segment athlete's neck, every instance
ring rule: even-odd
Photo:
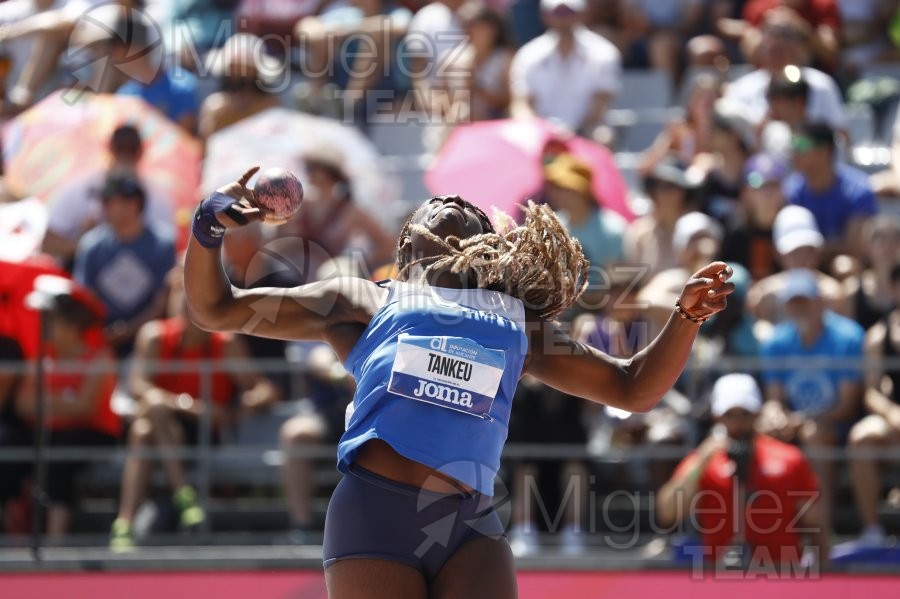
[[[434,287],[441,287],[455,289],[477,288],[475,278],[470,276],[466,273],[454,273],[448,270],[435,271],[425,274],[426,267],[420,265],[416,265],[411,267],[409,276],[407,280],[410,282],[423,282]]]

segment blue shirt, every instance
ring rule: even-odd
[[[789,321],[779,324],[775,329],[772,336],[760,349],[765,363],[764,379],[766,383],[779,383],[783,386],[788,404],[792,410],[814,413],[825,412],[837,406],[839,386],[845,382],[857,382],[861,380],[861,371],[852,367],[854,362],[862,359],[864,332],[863,328],[854,321],[827,310],[824,315],[824,329],[819,338],[810,346],[803,345],[797,326]],[[844,359],[850,364],[837,366],[823,363],[817,366],[815,358]],[[792,367],[786,362],[792,358],[804,359],[803,367]],[[787,369],[776,367],[780,365],[787,366]]]
[[[149,226],[135,239],[126,242],[120,241],[108,224],[101,224],[84,235],[77,246],[73,272],[74,278],[94,292],[107,308],[108,322],[129,321],[148,308],[158,293],[165,288],[165,279],[175,262],[175,246],[172,237]]]
[[[145,85],[140,82],[130,79],[116,90],[118,94],[140,97],[163,113],[172,121],[177,123],[187,116],[196,116],[199,110],[199,100],[197,90],[197,81],[193,74],[181,68],[170,70],[164,70],[151,82]]]
[[[863,172],[839,163],[836,167],[836,178],[832,187],[822,193],[817,193],[810,189],[804,177],[796,171],[786,178],[783,185],[784,192],[788,203],[802,206],[808,209],[814,214],[821,233],[827,241],[836,241],[843,238],[847,224],[854,217],[873,215],[877,213],[877,202],[869,184],[868,178]]]
[[[346,360],[346,368],[358,381],[346,428],[338,447],[338,468],[345,473],[359,448],[368,440],[379,439],[391,445],[399,454],[437,470],[485,494],[491,495],[507,432],[512,401],[527,352],[523,303],[500,292],[477,289],[459,290],[393,282],[384,305],[372,319]]]

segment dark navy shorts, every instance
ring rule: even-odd
[[[467,541],[484,537],[498,539],[506,534],[492,503],[492,498],[476,492],[469,493],[443,494],[424,490],[388,479],[354,464],[338,484],[329,503],[326,518],[323,552],[325,568],[339,560],[357,558],[373,558],[404,563],[420,571],[429,583],[435,578],[448,559]]]

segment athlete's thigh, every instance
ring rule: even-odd
[[[463,544],[446,562],[431,585],[430,599],[514,599],[518,596],[513,556],[506,538],[481,537]]]
[[[379,559],[354,558],[336,561],[325,569],[325,578],[329,599],[428,599],[428,591],[425,579],[419,571],[405,564]]]

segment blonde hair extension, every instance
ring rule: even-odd
[[[580,242],[571,237],[548,206],[529,201],[524,208],[525,222],[519,226],[506,214],[495,210],[496,231],[482,211],[477,210],[485,225],[485,233],[462,239],[455,237],[440,238],[424,227],[407,221],[400,236],[400,245],[411,230],[430,239],[446,249],[446,255],[426,258],[408,262],[398,247],[398,279],[408,278],[410,267],[428,262],[422,275],[426,278],[434,272],[448,270],[454,274],[465,273],[475,278],[478,288],[500,291],[521,300],[527,308],[544,320],[553,321],[580,297],[587,285],[589,262],[584,256]]]

